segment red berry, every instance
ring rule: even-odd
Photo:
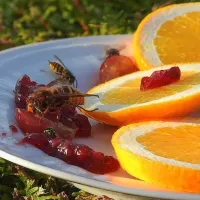
[[[144,91],[147,90],[163,86],[171,84],[179,80],[180,80],[181,75],[181,71],[180,71],[179,67],[172,67],[169,69],[165,70],[161,70],[153,72],[151,76],[149,77],[143,77],[141,81],[140,90]]]
[[[30,134],[23,138],[19,143],[20,144],[22,144],[27,143],[32,145],[46,153],[46,154],[51,155],[55,155],[56,149],[50,146],[49,141],[51,138],[52,137],[45,135],[47,134],[36,133],[32,133],[34,134]]]
[[[120,167],[118,160],[117,160],[111,156],[105,156],[104,159],[104,173],[114,172],[114,168],[115,169]]]
[[[91,125],[88,119],[85,115],[79,114],[77,114],[73,120],[75,123],[78,129],[76,132],[76,135],[74,136],[79,137],[87,137],[91,136]]]
[[[76,115],[77,114],[76,107],[75,107],[69,106],[71,107],[63,107],[61,110],[61,119],[63,117],[63,121],[65,118],[64,117],[67,116],[72,117]]]
[[[23,109],[25,109],[27,105],[26,100],[26,99],[31,92],[32,92],[34,88],[35,89],[39,87],[46,86],[42,84],[37,84],[36,82],[31,80],[29,76],[25,75],[24,75],[20,77],[17,81],[15,88],[15,101],[16,107]]]
[[[92,158],[91,148],[87,147],[89,146],[83,145],[75,145],[74,154],[74,159],[73,157],[74,164],[75,164],[79,166],[87,169],[87,163],[88,165],[91,160]]]
[[[92,161],[88,167],[88,170],[94,173],[99,174],[104,174],[104,157],[105,157],[103,153],[93,151],[92,156]]]
[[[119,167],[119,162],[114,158],[110,156],[106,156],[102,153],[98,152],[96,152],[88,146],[84,145],[73,144],[72,141],[66,141],[66,140],[59,143],[61,144],[57,146],[58,151],[56,156],[64,161],[69,164],[75,165],[94,173],[99,174],[103,174],[112,172],[118,170],[120,166]]]
[[[121,55],[112,55],[114,56],[110,56],[105,59],[100,68],[99,77],[100,75],[100,82],[103,83],[112,79],[137,71],[137,68],[133,62],[129,57]]]
[[[26,99],[25,97],[19,94],[15,94],[15,103],[17,108],[26,109],[27,106]]]
[[[74,151],[74,147],[71,141],[67,140],[62,142],[61,143],[57,148],[57,156],[55,156],[61,159],[67,163],[69,164],[73,164],[73,157]]]
[[[29,111],[17,108],[15,110],[15,118],[18,125],[18,126],[24,134],[35,133],[43,133],[46,128],[53,128],[59,136],[59,137],[64,138],[70,139],[74,137],[74,133],[75,134],[73,129],[67,127],[60,123],[58,124],[52,121],[45,118],[42,118]]]
[[[58,121],[62,123],[64,125],[70,128],[71,128],[75,129],[76,127],[75,123],[72,120],[76,114],[77,112],[76,113],[76,108],[74,107],[63,107],[63,108],[56,110],[58,111],[54,113],[48,112],[44,115],[44,117],[54,122],[58,122]]]
[[[54,138],[49,141],[49,142],[52,147],[58,147],[64,140],[61,138]]]
[[[17,81],[15,88],[15,103],[17,107],[24,109],[26,108],[26,99],[32,90],[33,90],[37,83],[33,81],[31,81],[30,77],[26,76],[28,75],[24,75],[20,77]]]

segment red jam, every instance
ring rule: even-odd
[[[67,140],[55,137],[55,139],[48,135],[42,134],[37,133],[39,134],[31,134],[26,136],[19,144],[23,144],[27,143],[32,145],[41,150],[47,154],[58,158],[66,162],[66,163],[80,167],[88,171],[98,174],[104,174],[113,172],[119,169],[120,166],[118,161],[114,158],[111,156],[104,155],[103,153],[94,151],[94,150],[89,147],[85,145],[74,144],[71,140]]]
[[[153,72],[151,76],[149,77],[143,77],[141,81],[140,89],[141,91],[145,91],[151,89],[157,88],[163,86],[164,86],[177,82],[179,79],[180,81],[181,73],[180,68],[176,66],[166,70],[161,70]]]
[[[103,174],[113,172],[119,169],[120,166],[118,161],[111,156],[104,155],[103,153],[97,152],[85,145],[81,145],[72,143],[74,136],[79,137],[89,137],[91,133],[91,127],[90,123],[88,119],[85,115],[78,114],[75,107],[69,108],[64,108],[60,109],[59,116],[60,116],[58,121],[62,123],[57,123],[58,114],[47,113],[43,118],[31,112],[26,109],[26,99],[33,89],[40,86],[35,82],[30,79],[27,75],[23,75],[17,82],[15,90],[15,104],[16,102],[15,117],[16,121],[19,127],[24,134],[24,138],[18,144],[30,144],[41,150],[45,153],[51,156],[56,157],[68,163],[82,168],[88,171],[98,174]],[[53,136],[44,131],[48,128],[51,128],[57,133]],[[10,128],[13,132],[17,131],[15,126],[11,125]]]

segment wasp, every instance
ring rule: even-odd
[[[116,47],[112,47],[105,45],[104,47],[105,51],[105,55],[106,54],[104,58],[110,57],[116,55],[120,55],[120,51],[121,51],[127,46],[123,45],[119,45],[117,46],[116,44]]]
[[[54,55],[54,56],[60,63],[48,61],[49,62],[49,66],[52,70],[54,72],[61,77],[49,83],[49,87],[54,85],[58,82],[63,80],[67,80],[68,81],[70,85],[72,85],[77,88],[78,87],[78,83],[76,78],[70,70],[69,70],[58,56]]]
[[[94,96],[99,97],[98,95],[92,94],[84,94],[79,91],[76,89],[68,85],[64,85],[66,86],[59,86],[55,88],[43,87],[41,87],[36,89],[29,95],[27,99],[28,111],[30,111],[39,115],[43,116],[49,112],[55,114],[59,113],[60,109],[64,107],[77,107],[82,109],[86,111],[87,112],[92,112],[98,110],[97,108],[92,110],[87,110],[82,107],[83,104],[84,106],[84,98]]]

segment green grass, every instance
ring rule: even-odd
[[[19,0],[0,0],[0,50],[26,44],[62,38],[93,35],[120,34],[133,33],[142,19],[149,13],[162,6],[174,3],[189,2],[181,0],[141,0],[102,0],[98,1],[90,0]],[[92,200],[97,199],[97,197],[81,191],[69,184],[65,181],[30,170],[18,166],[3,159],[0,159],[0,199],[5,200],[15,199],[16,200],[37,200],[54,199],[65,200],[69,199],[84,200]]]

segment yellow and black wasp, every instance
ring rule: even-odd
[[[53,81],[48,84],[48,87],[50,87],[54,85],[58,82],[63,80],[67,80],[71,86],[72,84],[76,89],[78,86],[77,80],[76,78],[70,70],[69,70],[58,56],[54,55],[54,56],[60,63],[49,61],[49,66],[53,72],[54,72],[61,77]]]

